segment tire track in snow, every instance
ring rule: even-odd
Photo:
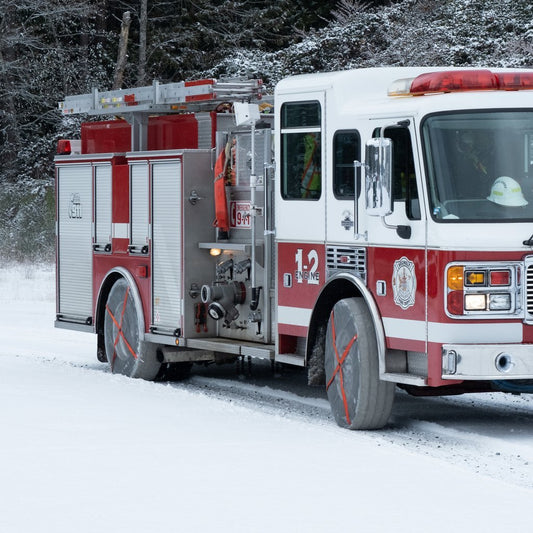
[[[358,438],[370,439],[380,446],[393,446],[408,452],[431,457],[462,469],[524,487],[533,488],[533,399],[528,396],[516,397],[497,393],[451,397],[414,398],[398,390],[390,423],[380,431],[357,432]],[[187,390],[222,401],[233,402],[253,410],[337,429],[324,391],[306,386],[305,373],[292,370],[273,376],[269,366],[257,369],[254,364],[252,375],[247,377],[237,376],[235,370],[211,367],[194,371],[191,378],[183,382],[163,382],[160,386]],[[103,372],[114,378],[105,365],[68,362],[53,358],[36,356],[36,360],[43,364],[67,366],[90,372]]]
[[[383,430],[357,433],[381,445],[395,446],[414,454],[429,456],[462,469],[524,487],[533,488],[533,403],[526,397],[513,403],[513,399],[500,393],[492,394],[490,399],[481,395],[466,395],[461,397],[414,398],[399,390],[391,422]],[[303,419],[310,423],[325,425],[335,424],[325,394],[315,391],[303,396],[287,391],[291,388],[286,380],[281,385],[284,390],[276,388],[280,384],[274,379],[266,386],[262,379],[257,382],[247,380],[194,376],[188,382],[178,385],[224,401],[235,401],[252,409],[258,409],[280,416]]]

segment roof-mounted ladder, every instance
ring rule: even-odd
[[[97,89],[93,89],[92,93],[65,97],[64,101],[59,103],[59,108],[64,115],[79,114],[83,113],[96,116],[110,115],[123,117],[131,126],[131,151],[142,151],[147,149],[148,121],[149,115],[213,110],[218,103],[232,101],[256,101],[262,99],[262,79],[218,81],[214,79],[201,80],[161,84],[156,81],[150,86],[137,88],[106,91],[101,92]]]
[[[256,79],[241,81],[218,81],[214,79],[199,80],[161,84],[155,80],[151,86],[128,89],[121,89],[101,92],[95,88],[92,93],[65,97],[65,101],[59,102],[59,109],[65,115],[85,113],[91,115],[121,115],[127,113],[140,113],[161,114],[185,111],[195,111],[212,107],[216,102],[235,101],[245,101],[260,100],[262,96],[262,80]]]

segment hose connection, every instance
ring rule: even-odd
[[[201,289],[201,298],[203,303],[208,304],[208,314],[215,320],[224,320],[224,325],[228,326],[239,317],[239,312],[235,306],[244,303],[246,296],[246,288],[243,282],[233,281],[225,284],[213,285],[203,285]]]

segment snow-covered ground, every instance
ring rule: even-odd
[[[27,532],[248,532],[418,532],[529,531],[533,520],[533,400],[500,394],[451,398],[415,399],[399,392],[390,426],[380,432],[350,432],[336,427],[329,414],[325,396],[319,391],[304,392],[297,372],[263,378],[260,365],[257,378],[236,378],[226,367],[200,371],[187,383],[149,383],[110,374],[95,358],[95,338],[91,335],[54,329],[54,275],[52,266],[15,266],[0,267],[0,532]]]

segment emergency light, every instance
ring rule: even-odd
[[[485,265],[476,265],[472,267],[468,265],[452,265],[448,267],[446,277],[447,293],[446,300],[447,312],[453,316],[471,315],[478,318],[483,315],[498,314],[513,314],[516,310],[515,303],[518,297],[519,288],[518,283],[519,270],[504,268],[497,264],[489,264]]]
[[[57,155],[66,155],[81,154],[81,140],[62,139],[58,141],[57,150]]]
[[[511,91],[520,90],[533,90],[533,72],[520,72],[520,71],[497,73],[484,69],[478,70],[466,70],[431,72],[422,74],[414,78],[405,78],[394,81],[389,88],[388,96],[419,96],[428,94],[472,91],[499,90]]]

